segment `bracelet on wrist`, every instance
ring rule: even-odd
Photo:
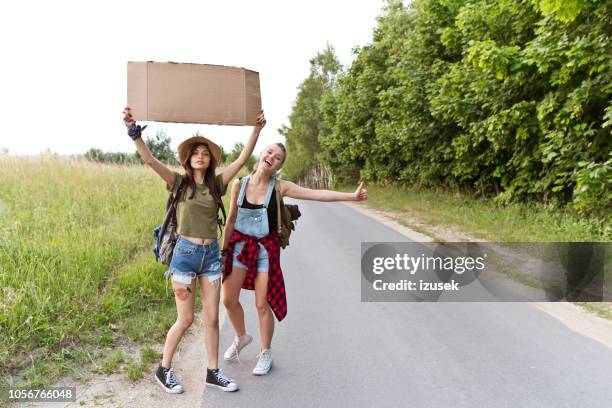
[[[141,137],[142,131],[149,125],[142,126],[138,125],[137,126],[135,122],[129,129],[128,127],[128,134],[132,140],[136,140]]]

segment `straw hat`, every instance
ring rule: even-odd
[[[216,165],[220,165],[221,155],[221,148],[216,144],[209,139],[201,136],[194,136],[182,142],[178,147],[178,151],[179,161],[181,165],[184,165],[187,159],[190,159],[187,156],[190,150],[193,145],[202,144],[207,145],[215,161]]]

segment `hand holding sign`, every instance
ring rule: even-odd
[[[257,117],[257,124],[255,127],[255,128],[257,131],[261,131],[265,126],[267,122],[265,118],[264,112],[265,111],[261,110],[261,114]]]
[[[123,111],[124,116],[123,119],[124,123],[128,129],[128,134],[132,140],[136,140],[141,137],[142,132],[148,125],[143,126],[137,125],[131,113],[130,107],[125,107]]]
[[[125,107],[123,111],[124,116],[123,119],[124,123],[128,128],[132,127],[135,123],[135,121],[132,116],[130,107]]]

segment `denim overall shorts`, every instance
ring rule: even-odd
[[[239,195],[237,200],[238,212],[234,229],[244,234],[259,238],[266,236],[270,233],[268,220],[267,209],[271,198],[275,183],[275,177],[271,177],[265,198],[263,208],[254,209],[242,208],[246,193],[247,186],[250,176],[245,176],[241,181],[241,186]],[[259,243],[260,250],[258,254],[257,269],[258,272],[268,272],[268,253],[263,245]],[[240,241],[235,243],[233,255],[233,266],[243,269],[248,269],[245,265],[237,261],[236,257],[242,250],[244,242]]]

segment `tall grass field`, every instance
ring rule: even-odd
[[[0,385],[36,385],[45,384],[73,369],[76,364],[95,363],[103,346],[109,348],[124,338],[142,341],[162,338],[173,318],[174,299],[163,277],[166,267],[155,261],[151,251],[153,240],[152,229],[162,221],[167,195],[163,181],[147,167],[106,165],[83,161],[73,161],[52,157],[21,158],[0,155],[0,373],[4,379]]]

